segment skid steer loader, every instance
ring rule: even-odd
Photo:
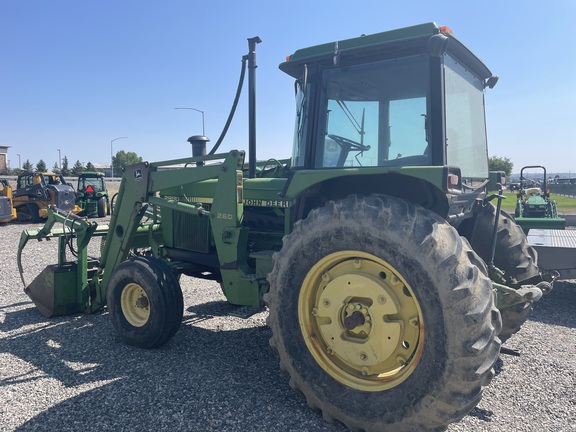
[[[62,175],[51,172],[24,172],[19,175],[17,179],[17,187],[13,194],[13,204],[16,209],[18,220],[22,222],[39,222],[48,218],[48,206],[55,206],[60,209],[77,215],[82,209],[76,205],[76,193],[71,185],[66,183]]]

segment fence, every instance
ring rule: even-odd
[[[567,196],[572,197],[576,197],[576,184],[549,184],[548,187],[549,188],[551,193],[559,195]]]

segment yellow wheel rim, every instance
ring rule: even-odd
[[[129,283],[124,288],[121,295],[121,306],[123,314],[129,324],[135,327],[141,327],[146,324],[150,316],[150,305],[148,297],[142,287],[135,283]]]
[[[319,365],[336,380],[352,388],[365,391],[382,391],[396,386],[402,382],[414,371],[422,354],[424,335],[424,326],[421,309],[412,289],[396,269],[385,261],[370,254],[357,251],[341,251],[327,256],[314,265],[305,278],[299,295],[298,310],[300,328],[309,350]]]

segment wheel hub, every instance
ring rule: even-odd
[[[343,321],[344,327],[349,330],[353,330],[358,327],[363,326],[366,322],[366,315],[362,312],[358,311],[354,311],[349,315],[346,316]]]
[[[148,297],[142,287],[135,283],[129,283],[124,288],[121,295],[121,306],[123,314],[128,323],[136,327],[141,327],[145,325],[150,316],[150,305]]]
[[[409,286],[392,266],[376,257],[357,251],[346,251],[329,255],[315,265],[307,275],[300,294],[299,305],[300,326],[310,351],[322,368],[335,378],[349,386],[369,391],[377,391],[397,385],[405,379],[414,368],[421,352],[424,331],[419,307]]]

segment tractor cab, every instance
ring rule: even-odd
[[[468,185],[488,178],[487,146],[484,109],[484,89],[495,85],[497,79],[479,59],[456,39],[449,28],[429,23],[420,25],[297,50],[279,68],[296,79],[297,112],[294,139],[292,166],[298,169],[329,169],[342,168],[451,166],[460,169],[453,173]],[[460,183],[456,177],[450,177],[454,183]]]
[[[104,173],[95,173],[85,172],[80,175],[78,179],[77,191],[79,194],[84,193],[90,193],[95,194],[105,192],[106,188],[104,180]]]

